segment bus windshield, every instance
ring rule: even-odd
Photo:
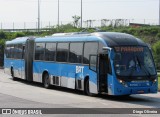
[[[115,52],[116,52],[114,61],[115,71],[118,76],[128,76],[132,77],[137,76],[151,76],[156,75],[155,64],[154,66],[153,58],[151,54],[151,52],[148,47],[133,46],[129,47],[123,46],[125,47],[115,47]]]

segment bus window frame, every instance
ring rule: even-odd
[[[44,45],[44,49],[45,49],[46,43],[47,42],[36,42],[35,41],[34,46],[33,58],[35,58],[33,60],[36,61],[45,61],[44,58],[45,54],[45,50],[44,51],[43,60],[36,60],[35,57],[36,48],[36,44],[39,43],[43,43]]]
[[[26,50],[26,45],[24,44],[22,44],[22,60],[26,59],[25,58],[25,50],[26,52],[25,48]]]
[[[56,58],[57,50],[57,42],[45,42],[45,47],[44,58],[44,62],[56,62]],[[56,45],[55,53],[54,60],[50,61],[52,60],[47,60],[45,59],[46,53],[46,46],[47,44],[51,44],[51,43]]]
[[[83,64],[84,51],[84,42],[82,41],[78,41],[76,42],[70,42],[69,45],[69,50],[68,63],[73,64]],[[83,47],[82,50],[82,59],[80,63],[79,63],[75,62],[77,63],[70,62],[69,58],[70,60],[70,53],[71,43],[73,44],[74,43],[81,43]]]
[[[99,49],[100,45],[99,47],[99,41],[66,41],[68,42],[62,41],[63,42],[59,41],[48,41],[50,42],[46,41],[48,42],[35,42],[34,49],[34,56],[33,54],[34,58],[33,60],[36,61],[50,62],[59,63],[73,64],[77,64],[75,65],[79,64],[87,66],[89,66],[89,62],[88,64],[84,63],[84,56],[85,44],[88,43],[96,43],[97,45],[97,50],[96,54],[98,55],[100,48]],[[38,43],[44,43],[45,45],[45,50],[46,48],[46,43],[55,43],[56,44],[56,48],[55,57],[54,61],[46,61],[45,58],[45,56],[43,60],[35,60],[35,56],[36,44]],[[83,44],[82,53],[82,59],[81,63],[73,63],[69,62],[69,57],[70,47],[70,43],[82,43]],[[67,62],[63,62],[57,61],[57,57],[58,43],[68,43],[68,53]],[[46,49],[44,52],[44,57],[45,55]],[[94,55],[93,54],[89,54],[89,56],[90,58],[90,55]]]
[[[61,42],[57,42],[56,47],[56,57],[55,62],[60,63],[69,63],[69,54],[70,42],[66,42],[65,41]],[[67,55],[68,53],[67,60],[66,62],[57,61],[57,54],[58,50],[57,52],[58,48],[58,44],[61,43],[67,43],[68,45],[68,50]]]
[[[98,55],[92,54],[89,56],[89,69],[97,73],[98,69]],[[95,63],[96,67],[95,66],[96,69],[95,70],[91,68],[91,57],[96,57],[96,65]]]
[[[89,66],[89,63],[88,64],[87,63],[84,63],[84,53],[85,51],[84,51],[85,50],[85,45],[86,43],[97,43],[98,44],[98,46],[97,46],[97,51],[96,54],[98,55],[99,54],[99,41],[86,41],[86,42],[84,42],[84,46],[83,46],[83,63],[82,63],[83,65],[88,65]],[[89,57],[90,57],[90,55],[93,55],[93,54],[89,54]],[[95,55],[95,54],[94,55]]]

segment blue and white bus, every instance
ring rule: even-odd
[[[20,78],[25,80],[43,83],[45,88],[49,88],[52,84],[53,85],[74,89],[80,90],[84,91],[86,95],[97,94],[120,95],[142,94],[151,93],[157,93],[158,87],[157,78],[157,74],[151,50],[148,45],[143,42],[139,39],[131,35],[123,33],[107,32],[94,32],[96,33],[83,34],[57,35],[45,37],[38,38],[28,37],[17,38],[11,41],[6,42],[5,52],[4,65],[5,72],[12,75],[13,79]]]

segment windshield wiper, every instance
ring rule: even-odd
[[[129,77],[131,77],[133,73],[136,69],[136,61],[134,60],[133,59],[134,63],[134,64],[130,66],[129,67],[129,68],[131,72],[130,71]]]
[[[134,67],[131,67],[131,71],[129,75],[129,77],[131,77],[133,73],[134,69],[135,71]]]
[[[139,65],[142,70],[143,67],[143,70],[147,76],[149,79],[151,75],[151,74],[147,69],[145,66],[146,65],[142,65],[137,55],[136,54],[136,58]]]

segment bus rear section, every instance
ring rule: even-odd
[[[17,77],[20,78],[25,79],[25,75],[24,77],[25,74],[24,71],[25,73],[24,65],[25,67],[25,62],[24,58],[25,52],[24,54],[25,50],[25,42],[27,38],[18,38],[16,39],[15,39],[11,41],[7,41],[5,46],[4,61],[4,69],[5,73],[10,74],[13,78]]]
[[[5,48],[4,61],[4,69],[5,73],[6,73],[12,76],[13,80],[16,80],[16,78],[20,78],[29,81],[33,81],[33,74],[32,70],[33,64],[32,66],[33,62],[34,42],[34,38],[24,37],[20,38],[17,38],[11,41],[7,41],[6,44]]]

